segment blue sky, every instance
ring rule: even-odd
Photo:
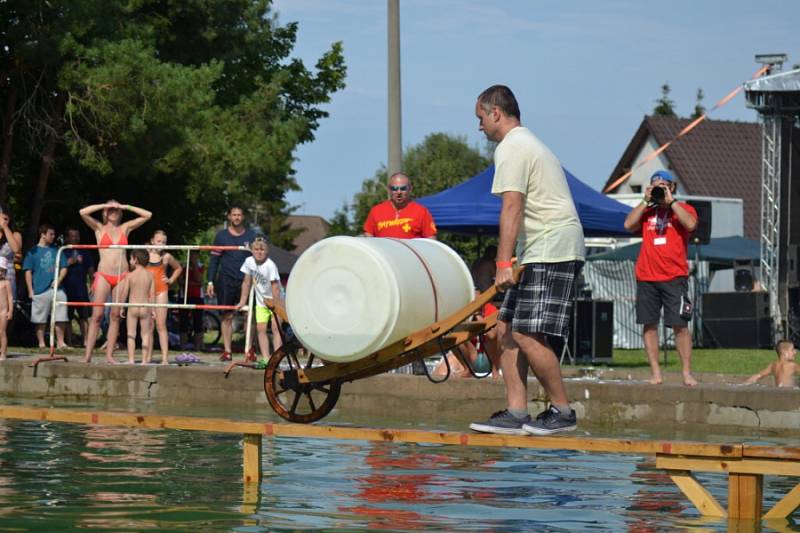
[[[521,103],[522,121],[550,147],[572,173],[597,190],[602,187],[642,119],[652,111],[663,83],[669,82],[679,115],[688,116],[693,110],[697,88],[703,88],[707,109],[757,71],[755,53],[788,53],[789,61],[784,70],[800,62],[800,1],[676,0],[668,3],[626,0],[563,1],[511,0],[481,2],[466,0],[400,0],[403,148],[420,143],[429,133],[440,132],[465,136],[469,144],[483,149],[485,142],[473,113],[476,95],[495,82],[509,85]],[[273,4],[281,22],[299,22],[298,41],[293,54],[311,67],[332,42],[342,41],[348,70],[345,90],[334,94],[314,141],[296,150],[297,179],[304,191],[290,194],[289,203],[300,206],[297,213],[327,217],[348,201],[387,159],[387,48],[385,0],[276,0]],[[742,93],[710,117],[714,119],[756,121],[756,113],[746,107]]]

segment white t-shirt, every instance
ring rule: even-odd
[[[271,259],[267,258],[265,262],[259,265],[251,255],[245,260],[240,269],[243,274],[251,276],[255,288],[256,304],[261,307],[266,307],[264,303],[264,299],[272,299],[271,283],[274,281],[280,282],[280,277],[278,269],[276,265]]]
[[[562,166],[554,154],[535,136],[527,128],[519,126],[509,131],[496,148],[494,155],[495,170],[491,193],[501,196],[503,192],[514,191],[524,194],[523,220],[518,237],[516,254],[521,264],[532,263],[551,263],[585,259],[585,249],[583,231]]]

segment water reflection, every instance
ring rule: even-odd
[[[215,530],[305,530],[309,529],[491,531],[726,531],[727,521],[702,519],[665,473],[655,468],[652,458],[629,455],[609,455],[562,451],[498,449],[338,441],[315,439],[264,438],[263,446],[263,484],[246,486],[242,482],[241,437],[183,431],[163,431],[0,420],[0,530],[85,528],[136,531]],[[765,509],[793,487],[796,480],[768,478],[765,482]],[[725,501],[727,489],[724,475],[702,477],[701,481],[719,501]],[[764,531],[790,531],[797,526],[792,520],[766,524]]]

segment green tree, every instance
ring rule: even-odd
[[[325,112],[319,107],[344,85],[345,68],[341,44],[336,43],[317,61],[314,73],[290,56],[296,40],[297,24],[279,25],[268,0],[218,0],[214,2],[163,0],[78,0],[50,2],[13,0],[1,2],[0,93],[3,105],[3,149],[0,170],[0,201],[8,199],[34,233],[43,211],[52,222],[75,222],[79,206],[113,197],[154,211],[152,226],[164,227],[176,243],[219,221],[230,202],[261,209],[270,216],[264,227],[274,243],[284,246],[290,242],[284,219],[290,211],[284,195],[297,187],[292,166],[296,145],[311,141]]]
[[[704,98],[704,94],[702,88],[698,88],[696,95],[696,103],[693,112],[691,116],[692,119],[696,119],[705,114],[707,109],[701,104]]]
[[[326,237],[345,235],[355,236],[361,233],[352,222],[350,214],[351,210],[349,205],[345,202],[340,208],[336,210],[330,222],[330,226],[328,231]]]
[[[484,155],[477,149],[469,146],[464,136],[455,136],[444,133],[434,133],[425,137],[421,143],[406,149],[403,159],[403,172],[412,179],[414,198],[433,194],[458,184],[482,171],[491,163],[491,159]],[[387,199],[386,185],[388,178],[386,167],[381,166],[372,177],[363,181],[361,191],[356,194],[350,207],[337,212],[336,216],[348,215],[353,216],[347,230],[349,234],[360,234],[365,220],[372,206]],[[469,262],[476,256],[476,242],[474,238],[441,233],[438,238],[453,247]]]
[[[669,96],[671,89],[667,81],[661,87],[661,97],[655,101],[656,105],[653,111],[653,116],[676,117],[677,115],[674,110],[674,101],[669,98]]]

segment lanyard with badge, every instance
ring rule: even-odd
[[[656,209],[656,221],[655,230],[656,234],[653,240],[653,244],[656,246],[662,246],[667,244],[666,230],[668,226],[670,217],[669,210],[662,211],[662,209]]]

